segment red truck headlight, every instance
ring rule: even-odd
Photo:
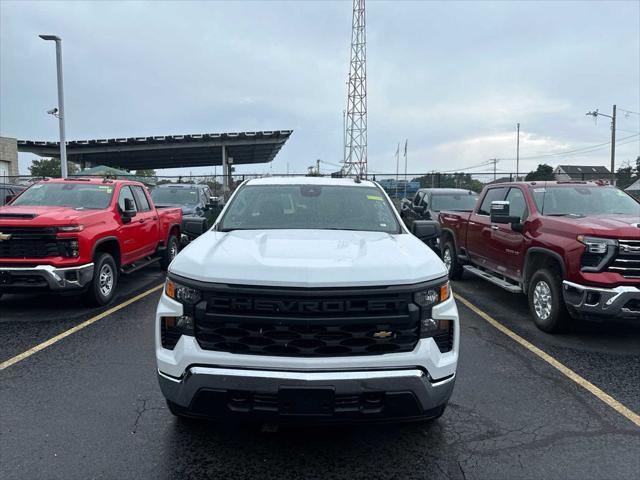
[[[582,256],[581,262],[582,270],[587,271],[598,272],[603,270],[614,256],[618,243],[615,239],[588,236],[584,235],[578,235],[576,240],[585,245],[585,250]]]

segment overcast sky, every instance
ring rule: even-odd
[[[342,156],[342,113],[346,103],[352,4],[343,1],[129,2],[37,2],[0,0],[0,134],[24,139],[57,140],[57,122],[44,112],[56,105],[54,45],[38,39],[39,33],[52,33],[63,37],[67,137],[77,139],[173,134],[291,129],[295,132],[271,166],[272,173],[302,172],[318,158],[337,164]],[[640,112],[640,1],[571,2],[381,2],[367,2],[367,37],[369,170],[375,172],[394,172],[396,143],[408,139],[409,172],[448,170],[479,164],[492,157],[501,158],[500,171],[515,171],[516,122],[521,122],[521,157],[528,158],[600,144],[610,141],[609,120],[601,116],[597,123],[584,113],[595,108],[610,114],[612,105],[633,112]],[[635,160],[640,153],[640,114],[620,112],[617,136],[623,139],[617,146],[617,164]],[[539,162],[609,165],[609,145],[595,151],[522,160],[522,170],[533,169]],[[31,156],[21,156],[21,173],[27,174]],[[255,166],[237,171],[269,171],[269,167]]]

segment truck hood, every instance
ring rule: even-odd
[[[621,215],[610,215],[606,216],[566,217],[546,217],[553,218],[553,223],[557,225],[565,225],[569,227],[578,234],[593,235],[604,237],[626,239],[636,239],[640,238],[640,217]]]
[[[10,206],[0,207],[0,224],[7,225],[49,226],[66,225],[76,223],[84,218],[94,215],[99,210],[78,210],[66,207],[38,206]]]
[[[436,254],[422,242],[410,234],[391,234],[379,232],[361,232],[334,230],[241,230],[228,232],[209,231],[190,244],[175,258],[170,267],[170,272],[191,279],[207,282],[253,285],[271,285],[297,287],[331,287],[411,284],[446,276],[446,268]]]

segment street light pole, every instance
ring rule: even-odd
[[[62,41],[60,37],[53,35],[39,35],[43,40],[55,42],[56,50],[57,79],[58,99],[58,114],[59,124],[61,173],[62,178],[67,178],[68,172],[67,165],[66,146],[65,125],[64,102],[63,76],[62,69]]]

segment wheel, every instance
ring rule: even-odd
[[[561,279],[555,271],[547,268],[543,268],[535,272],[531,279],[528,292],[529,306],[534,322],[539,329],[545,332],[554,333],[560,332],[566,329],[569,323],[569,315],[566,309],[562,292],[562,284]]]
[[[99,253],[94,260],[94,267],[93,278],[87,292],[87,296],[91,304],[99,306],[106,305],[112,301],[114,297],[118,279],[118,270],[114,259],[109,253]]]
[[[177,237],[173,235],[171,235],[168,240],[166,249],[162,253],[160,264],[162,270],[165,271],[167,270],[170,263],[175,258],[179,251],[179,241]]]
[[[452,280],[458,280],[462,278],[463,272],[463,266],[459,263],[457,255],[452,240],[448,239],[444,244],[442,251],[442,259],[447,269],[449,278]]]

